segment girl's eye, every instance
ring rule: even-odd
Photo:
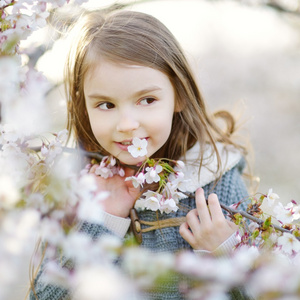
[[[140,101],[140,104],[144,105],[148,105],[151,104],[156,101],[156,99],[151,97],[147,97],[149,98],[145,98]]]
[[[104,103],[100,103],[98,106],[100,109],[105,110],[109,110],[114,108],[116,106],[112,103],[108,102],[102,102]]]

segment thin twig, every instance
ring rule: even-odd
[[[226,211],[231,215],[239,214],[246,218],[251,220],[255,222],[260,225],[261,225],[265,222],[263,220],[255,217],[246,212],[241,210],[237,210],[224,204],[220,203],[221,208]],[[291,233],[291,231],[287,229],[281,227],[272,223],[271,222],[270,226],[279,231],[292,234]],[[188,196],[191,197],[195,197],[195,193],[189,193]],[[299,240],[300,240],[300,237],[295,237]]]
[[[101,161],[103,158],[105,156],[97,152],[92,152],[77,148],[65,147],[63,147],[62,150],[67,153],[76,154],[78,154],[91,159],[95,159],[99,161]],[[121,166],[130,168],[137,171],[140,168],[137,166],[133,165],[121,164]],[[37,147],[30,147],[30,149],[35,151],[38,152],[42,149],[41,148],[40,146],[35,146]],[[0,145],[0,150],[1,148],[1,143]]]
[[[221,208],[226,211],[231,215],[239,214],[246,218],[255,222],[260,225],[261,225],[265,222],[263,220],[255,217],[246,212],[241,210],[237,210],[224,204],[220,203]],[[104,156],[104,155],[101,154],[96,152],[91,152],[80,149],[67,147],[63,147],[63,151],[69,153],[78,153],[89,158],[93,158],[98,160],[102,160]],[[291,231],[287,229],[281,227],[272,223],[271,222],[270,226],[279,231],[287,233],[291,233]],[[133,165],[123,165],[124,167],[128,167],[135,170],[138,170],[138,167]],[[36,151],[40,151],[42,147],[31,147],[32,150]],[[186,193],[187,196],[195,198],[195,193]],[[295,237],[299,240],[300,240],[300,237]],[[0,143],[0,150],[2,145]]]
[[[221,208],[233,215],[238,213],[244,217],[253,221],[261,225],[265,222],[264,221],[251,215],[244,211],[234,209],[223,204],[220,204]],[[271,223],[270,227],[271,226],[275,228],[275,229],[280,231],[282,232],[291,233],[290,230],[283,228],[277,225]]]

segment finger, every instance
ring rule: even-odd
[[[95,164],[90,168],[89,173],[95,173],[96,170],[99,166],[99,164]]]
[[[186,222],[189,227],[193,233],[193,234],[197,234],[197,233],[200,229],[200,222],[197,209],[193,209],[187,214],[186,218]]]
[[[219,202],[218,198],[216,194],[213,193],[209,195],[208,200],[208,204],[211,216],[211,218],[213,222],[225,219],[225,217],[222,211],[222,209]]]
[[[193,233],[190,231],[189,226],[187,222],[184,222],[184,223],[180,225],[179,230],[179,232],[183,239],[185,239],[190,245],[194,244],[194,240],[195,241]]]
[[[125,167],[124,169],[125,173],[125,177],[129,177],[134,175],[135,174],[135,170],[131,168]]]
[[[204,191],[202,188],[198,188],[196,191],[196,204],[197,210],[200,220],[201,223],[207,223],[211,222],[211,218],[210,214],[206,201],[204,193]]]
[[[125,176],[124,178],[133,176],[135,172],[133,169],[126,167],[125,169],[124,167]],[[135,193],[138,191],[140,190],[134,187],[132,181],[130,180],[125,181],[127,180],[124,181],[124,182],[128,189],[134,189]]]

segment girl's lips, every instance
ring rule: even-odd
[[[115,142],[118,147],[123,151],[128,151],[128,148],[131,144],[132,146],[132,143],[124,144],[124,142]]]
[[[128,148],[131,144],[132,146],[132,139],[128,140],[126,140],[119,142],[115,142],[116,145],[123,151],[128,151]],[[141,138],[141,140],[144,139],[148,140],[148,136],[147,138]]]

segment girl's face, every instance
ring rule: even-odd
[[[173,115],[175,107],[175,97],[173,87],[168,77],[163,73],[159,71],[148,67],[116,63],[102,59],[86,75],[84,83],[84,92],[87,111],[93,133],[98,142],[106,151],[117,158],[123,163],[133,165],[145,160],[145,157],[133,158],[127,149],[135,136],[141,139],[147,139],[148,144],[147,151],[147,156],[150,157],[164,145],[170,135]]]

